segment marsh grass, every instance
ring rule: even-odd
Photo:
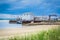
[[[11,40],[60,40],[60,26],[59,28],[46,31],[38,32],[35,34],[28,34],[24,36],[16,36],[12,38],[12,37],[8,39]]]

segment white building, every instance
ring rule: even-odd
[[[28,21],[26,20],[30,21],[34,19],[34,17],[32,13],[23,13],[25,14],[21,15],[22,20],[26,21],[24,20]]]
[[[50,18],[47,16],[36,16],[35,19],[35,21],[47,20]]]

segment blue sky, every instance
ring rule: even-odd
[[[26,13],[28,12],[31,12],[35,15],[43,15],[56,14],[60,15],[60,0],[0,0],[0,14],[18,14],[16,15]]]

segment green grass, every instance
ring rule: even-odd
[[[8,39],[11,40],[60,40],[60,28],[57,29],[54,29],[46,31],[39,32],[35,34],[28,34],[24,36],[16,36],[12,38],[12,37]]]

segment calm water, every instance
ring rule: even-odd
[[[21,28],[23,26],[20,24],[11,24],[10,25],[9,20],[0,20],[0,29],[11,28]]]

